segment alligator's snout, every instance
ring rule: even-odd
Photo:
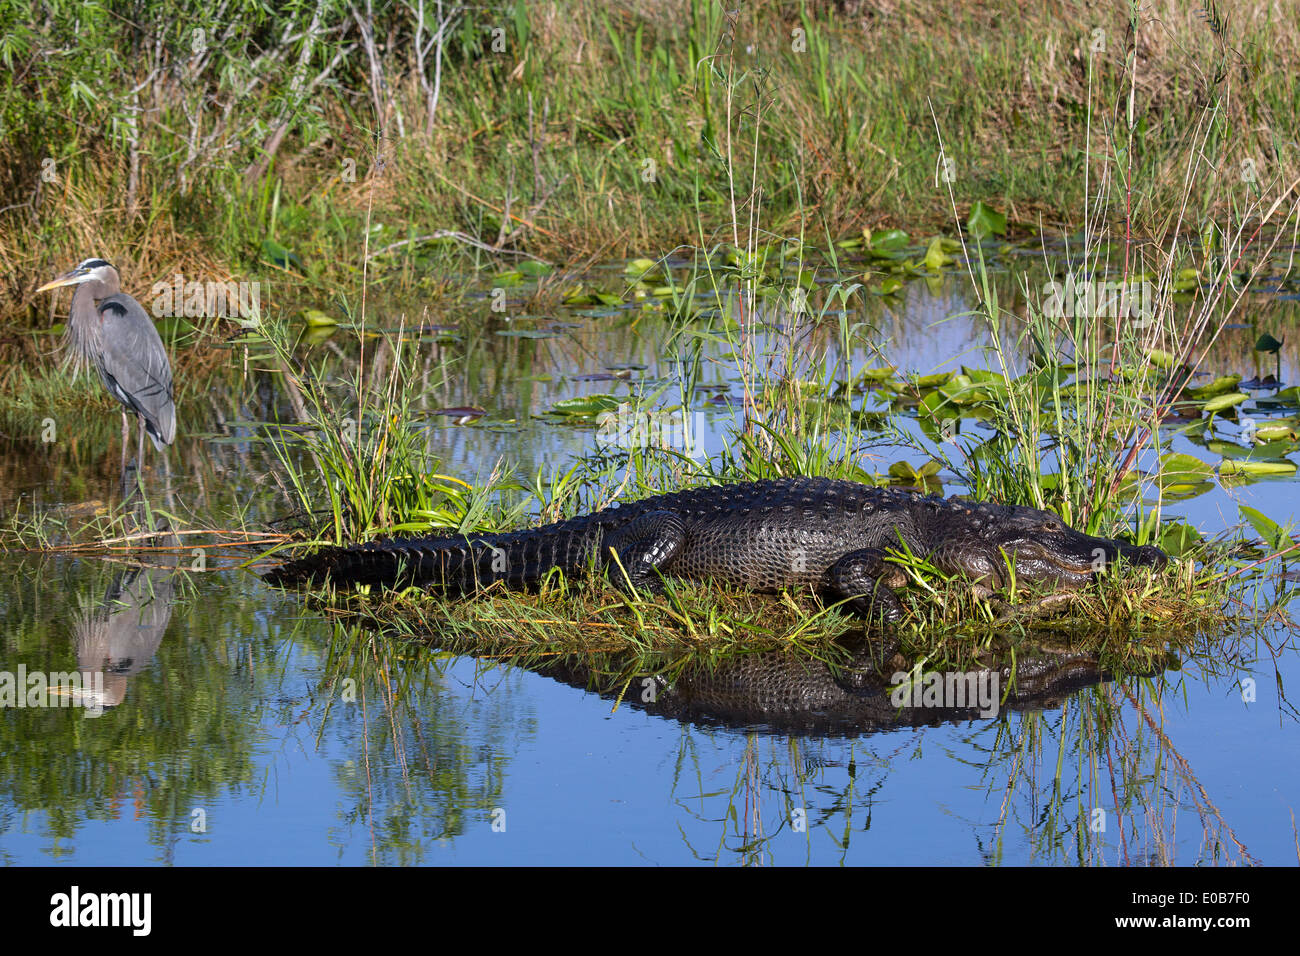
[[[1160,569],[1166,566],[1170,560],[1167,554],[1157,547],[1150,545],[1139,546],[1123,545],[1122,550],[1122,555],[1125,561],[1132,564]]]
[[[1020,543],[1017,549],[1017,570],[1027,577],[1054,577],[1063,583],[1082,584],[1121,561],[1128,565],[1160,569],[1169,563],[1169,557],[1158,548],[1150,545],[1136,546],[1112,539],[1098,538],[1068,529],[1064,533],[1047,536],[1038,541]]]

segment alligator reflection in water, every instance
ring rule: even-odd
[[[993,717],[1002,709],[1025,711],[1055,708],[1075,691],[1118,678],[1101,664],[1096,654],[1076,651],[1017,653],[1014,665],[996,660],[962,672],[932,673],[913,681],[901,657],[860,635],[841,644],[848,659],[830,663],[779,652],[752,654],[714,665],[691,664],[669,679],[660,674],[616,674],[594,665],[589,657],[577,656],[540,663],[533,669],[560,682],[597,691],[603,697],[622,700],[653,714],[686,722],[815,734],[856,734]]]

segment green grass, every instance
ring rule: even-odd
[[[293,420],[259,425],[303,542],[351,543],[385,533],[490,531],[691,484],[796,474],[917,483],[930,469],[874,472],[862,456],[871,443],[910,444],[947,463],[978,496],[1050,507],[1083,530],[1162,543],[1159,498],[1149,509],[1127,480],[1144,448],[1161,449],[1161,420],[1242,298],[1231,282],[1284,232],[1294,90],[1286,70],[1243,60],[1254,41],[1286,46],[1294,29],[1257,18],[1236,35],[1216,12],[1171,23],[1081,22],[1071,6],[1013,18],[989,34],[985,7],[956,4],[867,29],[829,8],[758,3],[731,13],[718,3],[694,0],[621,12],[579,3],[562,18],[544,4],[497,5],[455,25],[434,123],[418,122],[430,91],[396,53],[414,28],[404,7],[379,6],[397,44],[359,75],[332,57],[349,40],[342,7],[324,4],[325,40],[296,51],[328,80],[301,114],[292,88],[268,83],[232,103],[232,116],[266,132],[285,122],[283,138],[187,152],[174,140],[194,89],[228,96],[226,68],[256,55],[258,33],[283,24],[255,9],[187,87],[151,86],[160,117],[139,140],[87,137],[93,112],[134,115],[120,100],[94,101],[77,87],[85,62],[40,60],[46,39],[16,28],[9,55],[41,65],[51,100],[3,103],[5,122],[32,135],[6,144],[19,173],[63,134],[83,150],[63,153],[63,190],[41,228],[5,231],[14,262],[67,254],[91,241],[109,191],[130,194],[119,247],[135,239],[140,272],[234,267],[292,290],[249,324],[243,359],[274,371],[291,400]],[[728,452],[702,465],[675,448],[636,447],[522,479],[503,466],[477,486],[444,473],[416,419],[414,351],[401,330],[376,336],[375,299],[465,288],[453,275],[472,269],[501,286],[535,277],[534,305],[586,295],[571,284],[586,259],[681,247],[696,250],[686,270],[631,266],[620,299],[644,295],[674,318],[665,353],[687,355],[664,394],[639,396],[630,412],[691,412],[707,349],[720,346],[743,394]],[[436,605],[441,627],[485,641],[513,639],[511,627],[566,647],[614,631],[636,649],[705,641],[722,647],[824,642],[848,624],[837,612],[808,604],[683,590],[649,602],[591,588]],[[933,281],[965,251],[979,314],[988,331],[987,366],[965,380],[860,375],[857,360],[877,349],[876,331],[850,317],[863,296],[889,296],[913,278]],[[1058,318],[1031,289],[1020,339],[987,268],[1003,212],[1020,235],[1060,231],[1073,243],[1051,270],[1151,279],[1161,292],[1151,324]],[[1189,561],[1154,588],[1144,576],[1074,602],[1072,625],[1116,635],[1195,632],[1222,611],[1228,592]],[[955,585],[917,568],[917,587],[931,598],[907,627],[940,641],[1039,625],[1032,611],[967,602]],[[300,367],[292,305],[315,305],[348,322],[359,348],[342,366]],[[994,431],[980,446],[946,441],[944,421],[978,414]],[[1183,320],[1172,306],[1186,269],[1212,287]],[[506,252],[564,259],[569,271],[534,265],[501,271]],[[408,596],[373,613],[429,617],[431,599]],[[108,48],[122,40],[111,22],[91,16],[81,28]],[[1229,174],[1264,152],[1278,160],[1261,179]],[[66,386],[22,377],[20,393],[46,401]],[[142,150],[160,158],[133,187],[125,178]],[[914,408],[930,446],[900,426],[900,412]],[[52,532],[35,518],[26,533],[44,541]],[[72,9],[57,8],[52,21],[66,30]],[[1021,354],[1033,362],[1027,375],[1011,372]],[[1271,232],[1261,239],[1242,226],[1264,222]]]
[[[122,264],[129,279],[182,272],[290,281],[321,306],[355,284],[366,249],[373,253],[371,283],[405,292],[439,290],[450,272],[481,267],[487,257],[473,242],[567,262],[645,254],[683,244],[751,248],[757,223],[777,236],[805,232],[817,245],[885,224],[920,233],[946,227],[952,212],[935,170],[951,177],[963,215],[978,201],[1006,211],[1017,234],[1073,229],[1092,194],[1088,172],[1098,162],[1110,162],[1138,187],[1101,213],[1157,225],[1179,208],[1188,158],[1208,157],[1196,180],[1209,186],[1186,207],[1185,232],[1230,220],[1249,196],[1269,195],[1295,171],[1297,95],[1289,69],[1300,34],[1263,2],[1234,7],[1231,18],[1187,8],[1166,22],[1144,14],[1133,35],[1125,6],[1095,11],[1055,2],[1029,12],[1012,3],[890,8],[760,2],[734,9],[712,0],[676,0],[612,9],[601,3],[490,2],[463,13],[445,34],[438,105],[429,124],[434,65],[418,70],[413,12],[404,4],[376,2],[376,29],[388,40],[372,65],[347,4],[314,4],[273,11],[249,2],[225,7],[222,23],[202,4],[147,3],[131,22],[73,3],[52,3],[47,21],[32,23],[29,4],[0,2],[0,54],[13,80],[0,94],[0,252],[24,277],[0,293],[0,315],[36,322],[25,290],[57,264],[77,261],[93,250]],[[137,49],[159,49],[189,72],[165,70],[141,87]],[[265,240],[282,244],[302,259],[287,277],[268,262]],[[195,55],[196,30],[206,30],[206,50]]]
[[[401,592],[364,588],[346,592],[322,591],[311,602],[320,612],[448,649],[505,656],[598,652],[628,656],[687,656],[717,661],[740,654],[776,650],[825,656],[843,634],[862,632],[895,638],[905,656],[933,667],[966,668],[982,653],[1048,641],[1108,655],[1112,662],[1148,666],[1151,654],[1185,646],[1266,615],[1278,602],[1229,608],[1229,598],[1255,582],[1218,580],[1210,561],[1198,570],[1190,560],[1162,573],[1140,570],[1102,580],[1097,587],[1069,595],[1068,600],[1042,602],[1048,593],[1029,589],[979,599],[963,581],[944,577],[922,562],[898,556],[913,582],[904,599],[907,615],[899,625],[882,630],[797,590],[773,596],[668,579],[663,596],[629,595],[612,588],[601,574],[567,581],[556,574],[532,592],[512,592],[497,584],[476,596],[453,599],[412,587]]]

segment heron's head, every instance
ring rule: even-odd
[[[88,258],[73,269],[57,277],[36,290],[42,292],[61,287],[97,281],[107,284],[116,285],[117,273],[114,267],[103,258]]]

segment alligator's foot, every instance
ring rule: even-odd
[[[656,594],[663,593],[663,584],[657,570],[670,562],[679,552],[685,542],[685,527],[680,515],[672,511],[653,511],[639,517],[606,538],[602,546],[602,558],[611,582],[622,591],[645,589]]]
[[[898,570],[885,562],[885,552],[878,549],[862,549],[843,554],[827,572],[827,588],[834,600],[846,600],[845,606],[864,619],[890,624],[898,623],[904,615],[902,604],[884,580]]]

